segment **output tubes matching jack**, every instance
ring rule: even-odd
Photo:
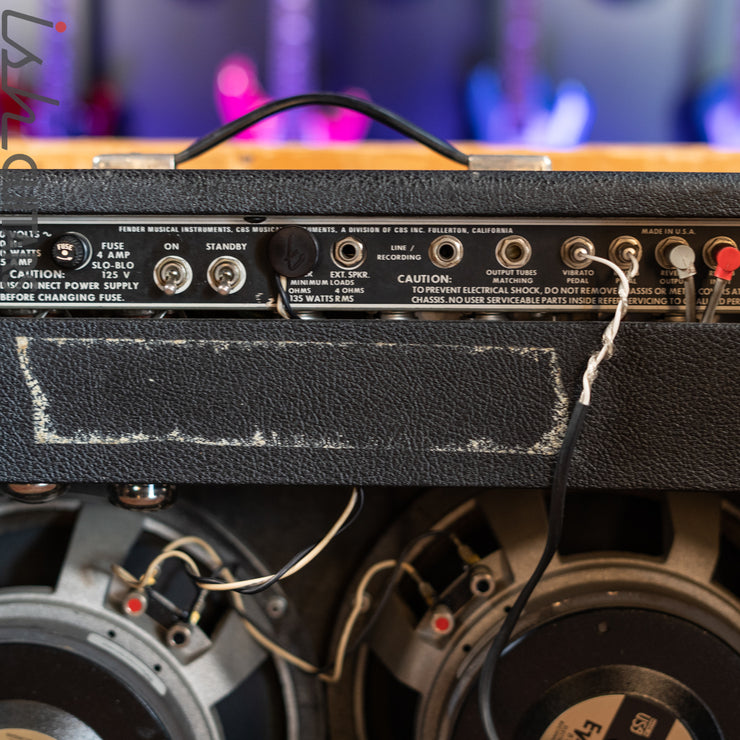
[[[523,237],[517,235],[513,235],[501,239],[497,244],[495,250],[495,255],[496,259],[502,267],[509,269],[516,269],[524,267],[529,261],[532,255],[532,248],[528,240]]]

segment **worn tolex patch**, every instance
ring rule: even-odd
[[[168,444],[221,447],[309,450],[397,450],[432,453],[553,455],[558,451],[567,425],[569,405],[557,353],[553,348],[535,347],[310,341],[104,338],[38,338],[15,336],[17,359],[30,398],[34,442],[39,445],[117,445]]]

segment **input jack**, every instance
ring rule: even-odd
[[[246,278],[246,271],[243,264],[235,258],[226,256],[215,259],[209,266],[207,273],[207,279],[210,286],[213,290],[223,296],[226,296],[238,292],[244,285]]]
[[[575,236],[566,240],[561,247],[561,259],[566,266],[573,269],[582,269],[588,267],[591,263],[589,257],[595,255],[595,248],[593,243],[588,238],[581,236]]]
[[[631,261],[629,258],[630,251],[638,262],[642,259],[643,251],[641,243],[636,238],[629,236],[621,236],[614,239],[610,244],[608,253],[609,259],[623,269],[627,269],[631,267]]]
[[[463,255],[463,245],[461,241],[454,236],[444,235],[434,239],[431,243],[429,249],[429,258],[434,265],[440,268],[447,269],[456,266],[462,261]]]
[[[717,265],[716,254],[723,248],[729,246],[737,249],[737,244],[733,239],[723,236],[719,236],[711,239],[704,244],[702,252],[702,256],[705,263],[712,270],[716,269]]]
[[[188,262],[177,256],[169,256],[162,259],[155,265],[153,273],[154,280],[158,288],[167,295],[170,296],[184,292],[191,284],[193,275],[192,270]]]
[[[528,240],[521,236],[513,235],[500,240],[496,246],[495,251],[495,256],[500,265],[509,269],[516,269],[524,267],[529,261],[532,255],[532,249]]]
[[[671,236],[663,239],[658,243],[655,249],[655,258],[659,266],[665,269],[673,269],[673,266],[670,261],[669,256],[672,248],[681,245],[689,246],[687,241],[684,238],[676,236]]]
[[[366,249],[363,243],[353,237],[346,237],[336,242],[333,247],[332,252],[332,259],[337,266],[344,269],[349,269],[358,267],[366,260]]]

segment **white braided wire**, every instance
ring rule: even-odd
[[[638,274],[639,264],[633,252],[629,252],[626,256],[630,259],[631,265],[627,274],[616,264],[610,260],[593,255],[587,256],[591,260],[607,266],[614,271],[618,280],[618,301],[614,316],[602,334],[602,347],[590,357],[583,378],[583,388],[579,400],[584,405],[590,405],[592,385],[598,373],[598,368],[601,362],[612,356],[614,349],[614,342],[620,327],[621,321],[628,308],[629,302],[629,282]]]

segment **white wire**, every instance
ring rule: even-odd
[[[222,562],[216,550],[205,540],[196,536],[183,536],[170,542],[163,548],[163,552],[167,552],[175,550],[187,545],[195,545],[201,548],[214,563],[214,564]]]
[[[197,564],[192,557],[185,552],[178,550],[174,550],[168,551],[165,549],[152,560],[145,571],[140,578],[137,578],[124,568],[117,564],[113,564],[112,568],[115,574],[123,581],[132,588],[137,589],[142,589],[155,583],[159,572],[159,565],[166,560],[173,558],[181,560],[185,562],[193,576],[200,577],[200,571]]]
[[[319,668],[296,656],[275,643],[263,633],[241,613],[240,617],[246,629],[255,640],[269,651],[307,673],[318,674],[318,678],[327,683],[336,683],[341,679],[344,669],[349,641],[357,621],[362,612],[365,593],[370,582],[378,573],[395,568],[398,564],[398,560],[390,560],[380,561],[370,566],[361,579],[355,591],[352,609],[346,620],[339,639],[333,663],[334,667],[331,673],[322,673]],[[420,579],[418,572],[410,563],[402,562],[402,568],[416,579]],[[232,592],[232,598],[236,604],[241,606],[243,611],[243,595],[237,592]]]
[[[200,575],[198,565],[191,556],[178,548],[189,545],[200,547],[206,554],[215,570],[221,571],[229,583],[220,585],[232,588],[230,595],[242,623],[252,638],[269,652],[307,673],[316,675],[326,683],[337,683],[342,677],[349,641],[357,621],[363,610],[363,600],[370,581],[380,572],[395,568],[399,561],[390,559],[373,564],[363,575],[356,589],[352,608],[340,635],[331,673],[322,673],[321,669],[287,650],[272,640],[245,616],[244,595],[234,590],[241,582],[237,582],[216,551],[206,540],[195,536],[184,536],[169,542],[151,562],[142,576],[138,579],[121,566],[114,563],[113,569],[117,576],[134,589],[154,585],[159,571],[159,564],[170,558],[176,558],[184,561],[195,577]],[[357,499],[358,492],[355,487],[349,505],[318,546],[325,547],[342,525],[353,509]],[[419,583],[423,582],[421,576],[410,563],[403,562],[400,566]],[[286,576],[307,564],[312,551],[284,575]],[[205,590],[206,583],[200,589]],[[264,579],[251,579],[257,581]]]
[[[302,659],[287,650],[269,638],[248,619],[244,614],[244,608],[243,595],[237,592],[232,592],[231,597],[237,609],[241,621],[247,631],[255,641],[268,651],[305,672],[311,674],[319,674],[321,669]],[[227,577],[231,577],[230,571],[226,568],[223,569]]]
[[[363,610],[363,601],[366,590],[373,577],[384,570],[394,569],[399,562],[395,560],[385,560],[374,564],[367,570],[360,581],[356,590],[352,609],[342,630],[335,655],[334,667],[331,673],[322,673],[321,669],[287,651],[268,637],[248,619],[243,614],[243,595],[237,592],[230,594],[237,608],[241,607],[240,619],[251,636],[263,647],[275,655],[283,659],[307,673],[318,674],[318,678],[327,683],[335,683],[340,680],[343,672],[349,640],[353,631],[358,618]],[[411,574],[418,575],[413,567],[407,563],[403,563],[402,567]]]
[[[616,264],[610,260],[593,255],[588,255],[589,260],[608,266],[616,275],[619,283],[618,288],[618,301],[613,318],[607,326],[602,335],[602,347],[589,358],[587,366],[583,376],[583,389],[578,401],[584,405],[590,405],[592,385],[598,373],[598,368],[602,361],[612,356],[614,349],[614,342],[623,317],[628,309],[629,301],[629,281],[636,276],[639,269],[639,264],[633,251],[629,251],[626,256],[630,259],[631,265],[627,274]]]
[[[377,562],[367,570],[360,581],[356,590],[352,609],[346,621],[339,640],[335,656],[334,669],[331,674],[321,674],[320,678],[328,683],[335,683],[339,681],[342,675],[349,640],[357,620],[363,609],[363,598],[369,583],[376,574],[396,567],[398,561],[392,559]],[[404,567],[409,564],[404,563]]]
[[[176,558],[184,561],[194,576],[201,577],[198,566],[191,556],[179,549],[187,545],[195,545],[201,548],[214,563],[217,570],[223,568],[223,562],[214,548],[204,539],[194,536],[185,536],[174,540],[167,544],[148,566],[143,575],[138,579],[118,564],[114,564],[113,568],[119,578],[134,588],[141,588],[153,584],[158,573],[160,563],[171,558]],[[318,556],[330,543],[351,515],[356,506],[359,495],[358,489],[354,486],[348,503],[342,513],[323,538],[300,560],[279,579],[281,580],[298,572]],[[275,574],[235,582],[232,576],[228,576],[229,583],[211,584],[198,584],[202,590],[224,591],[260,585],[273,578]]]
[[[367,740],[365,721],[365,676],[368,648],[368,644],[364,644],[359,647],[356,661],[355,674],[353,685],[352,698],[354,725],[356,740]]]
[[[280,577],[279,581],[293,575],[301,570],[316,558],[330,543],[349,518],[356,506],[359,495],[358,488],[354,487],[348,503],[339,517],[320,542],[315,545],[308,553]],[[233,582],[233,577],[228,577],[228,582],[222,583],[200,583],[199,587],[205,590],[214,591],[230,591],[236,589],[258,586],[274,578],[275,574]]]

